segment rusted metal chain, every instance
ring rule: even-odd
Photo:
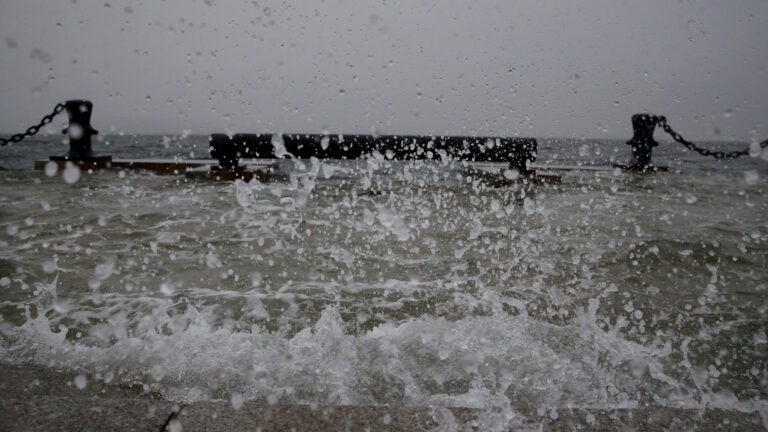
[[[65,109],[65,105],[62,103],[58,103],[50,114],[44,116],[38,124],[30,127],[24,132],[13,135],[9,138],[0,138],[0,146],[5,146],[11,143],[17,143],[38,133],[41,128],[52,122],[53,118],[59,114]]]
[[[684,138],[670,127],[664,118],[659,124],[665,132],[669,134],[673,139],[675,141],[683,145],[690,150],[698,153],[703,156],[711,156],[717,159],[722,160],[736,159],[736,158],[750,154],[750,149],[729,152],[717,151],[713,151],[700,147]],[[761,148],[764,149],[768,146],[768,139],[760,143]]]

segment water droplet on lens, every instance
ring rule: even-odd
[[[759,175],[757,171],[758,170],[749,170],[744,172],[744,174],[745,182],[750,185],[754,185],[758,183],[759,179]]]
[[[67,129],[68,136],[72,139],[74,140],[78,140],[83,137],[84,132],[82,127],[80,125],[76,124],[71,124]]]
[[[51,177],[55,176],[57,174],[58,170],[58,166],[56,162],[50,161],[45,165],[45,169],[44,171],[46,176]]]
[[[76,165],[71,162],[67,162],[64,170],[62,174],[64,181],[69,184],[74,184],[80,179],[81,173],[80,169]]]
[[[235,410],[239,410],[242,406],[244,402],[244,396],[238,393],[233,393],[231,396],[231,402],[232,406]]]
[[[80,390],[84,390],[87,385],[87,380],[85,376],[83,375],[79,375],[74,378],[74,383],[76,387]]]

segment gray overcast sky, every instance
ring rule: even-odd
[[[95,102],[94,126],[102,131],[134,133],[287,132],[353,132],[517,135],[543,137],[630,137],[630,115],[640,111],[667,115],[672,126],[691,139],[744,140],[768,138],[768,1],[764,0],[582,0],[578,1],[340,0],[309,1],[151,0],[0,0],[0,132],[17,133],[47,114],[58,100],[86,98]]]

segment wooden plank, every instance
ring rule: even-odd
[[[477,178],[494,187],[504,187],[516,184],[531,184],[535,185],[542,184],[561,184],[561,176],[550,172],[532,171],[523,174],[513,175],[504,175],[508,168],[496,168],[472,164],[464,170],[466,174],[472,177]]]
[[[99,160],[91,161],[35,161],[35,169],[43,170],[51,163],[56,164],[58,170],[64,170],[67,163],[72,163],[84,170],[116,169],[131,170],[140,170],[162,175],[179,175],[186,174],[187,178],[231,181],[238,179],[245,181],[249,181],[255,178],[263,182],[268,181],[270,174],[278,167],[278,161],[273,159],[246,159],[241,162],[246,168],[234,171],[222,170],[216,170],[217,160],[209,159],[176,160],[166,159],[114,159],[110,161]],[[504,174],[508,168],[505,163],[493,163],[463,162],[467,174],[481,179],[496,186],[504,186],[519,183],[530,183],[534,184],[549,183],[560,183],[560,176],[551,172],[533,171],[514,177],[505,176]],[[570,169],[573,167],[547,167],[547,169]]]
[[[618,168],[611,166],[602,166],[580,165],[544,165],[532,164],[531,167],[533,169],[540,169],[552,171],[586,171],[607,172],[611,172]]]
[[[244,169],[232,170],[215,169],[215,167],[208,166],[204,166],[188,169],[185,173],[185,177],[191,179],[219,181],[230,181],[241,180],[247,182],[256,179],[263,183],[268,181],[271,173],[276,169],[276,164],[264,166],[259,169],[248,168]]]
[[[44,170],[48,164],[52,163],[56,164],[58,170],[63,170],[68,162],[73,164],[83,170],[118,169],[147,171],[162,175],[178,175],[183,174],[190,169],[207,166],[214,166],[218,164],[218,160],[210,159],[176,160],[167,159],[114,159],[110,161],[103,161],[99,160],[91,161],[66,161],[62,160],[52,161],[35,161],[35,170]],[[255,166],[264,167],[275,163],[267,160],[247,160],[243,163],[248,166]]]

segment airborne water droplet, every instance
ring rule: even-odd
[[[177,419],[174,419],[169,422],[167,428],[169,432],[182,432],[182,426],[181,422]]]
[[[82,390],[86,388],[87,384],[87,380],[85,376],[83,375],[79,375],[74,378],[74,383],[76,387],[80,390]]]
[[[244,396],[239,393],[232,393],[231,398],[231,402],[232,406],[235,410],[239,410],[242,406],[244,402]]]
[[[502,171],[504,178],[511,180],[516,180],[520,175],[519,171],[515,169],[506,169]]]
[[[172,295],[174,291],[173,286],[171,283],[165,282],[160,285],[160,291],[163,295],[170,296]]]
[[[250,275],[251,279],[252,286],[255,288],[261,285],[262,280],[262,276],[260,272],[255,272]]]
[[[754,185],[758,183],[759,177],[759,173],[755,170],[749,170],[744,172],[744,174],[745,182],[750,185]]]
[[[222,266],[222,264],[217,254],[210,252],[209,251],[205,258],[206,263],[207,267],[212,268],[217,268]]]
[[[75,140],[82,138],[83,134],[83,129],[80,125],[76,124],[71,124],[67,129],[68,136],[72,139]]]
[[[56,162],[50,161],[46,163],[44,172],[47,177],[52,177],[56,175],[58,171],[58,166]]]
[[[57,265],[55,261],[51,260],[48,260],[44,262],[42,266],[44,273],[49,274],[54,273],[57,269]]]
[[[80,179],[81,173],[80,169],[76,165],[71,162],[67,162],[64,170],[62,176],[65,182],[69,184],[74,184]]]

